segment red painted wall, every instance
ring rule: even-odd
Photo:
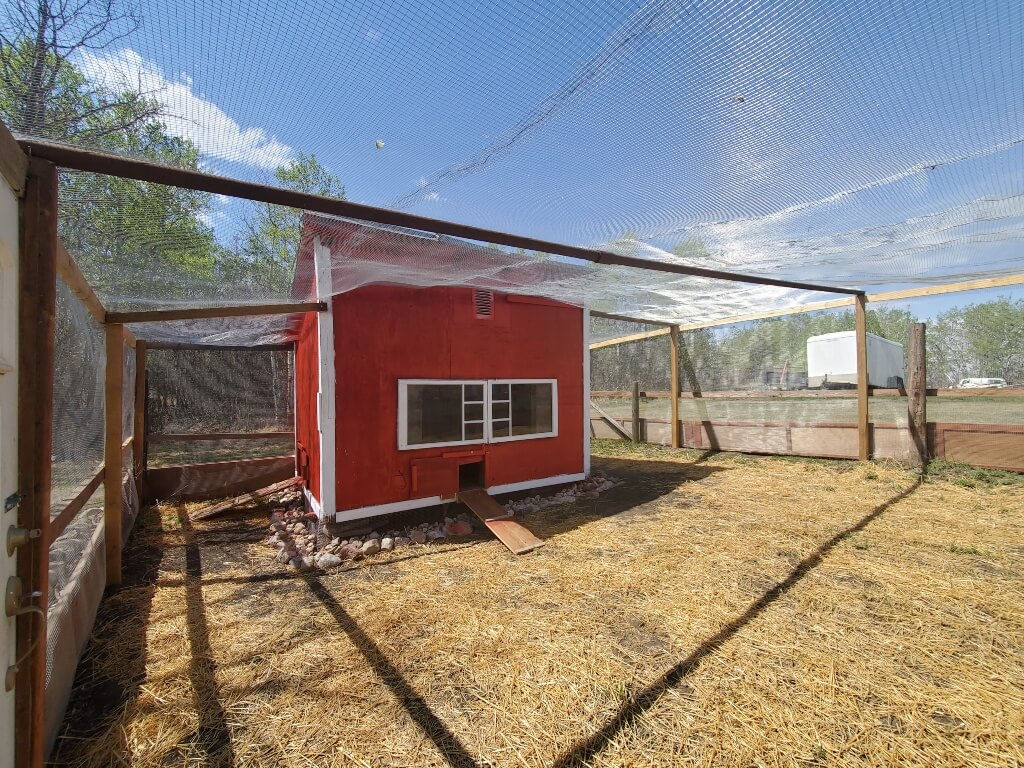
[[[319,465],[320,460],[317,404],[319,359],[317,333],[317,319],[315,313],[304,313],[298,327],[295,354],[296,430],[297,458],[299,472],[307,482],[307,486],[314,497],[320,500],[320,488]]]
[[[416,289],[393,286],[368,286],[333,298],[337,385],[337,503],[340,510],[400,501],[438,494],[413,491],[412,461],[471,451],[485,455],[485,485],[490,486],[583,472],[583,313],[579,307],[495,294],[492,318],[476,319],[471,288]],[[399,451],[397,433],[397,381],[405,378],[472,379],[519,378],[554,378],[558,380],[558,437],[510,442]],[[312,407],[299,405],[300,420],[315,419],[315,374],[312,380]],[[309,397],[309,385],[296,382],[298,398]],[[305,446],[313,433],[302,427],[297,437]],[[297,374],[310,361],[296,353]],[[316,342],[314,319],[312,345]]]

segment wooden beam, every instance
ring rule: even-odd
[[[327,307],[326,302],[317,301],[256,305],[247,305],[212,307],[202,307],[168,310],[152,310],[121,312],[107,312],[107,322],[119,324],[147,322],[250,316],[285,314],[326,311]]]
[[[29,158],[22,150],[5,124],[0,120],[0,173],[14,193],[20,198],[26,191],[26,179],[28,174]]]
[[[108,586],[121,584],[122,516],[122,414],[124,347],[123,326],[115,323],[106,325],[105,417],[105,440],[104,463],[107,469],[105,473],[104,519],[105,525],[106,582]]]
[[[85,506],[104,480],[105,467],[100,465],[95,474],[78,492],[75,496],[58,515],[50,520],[47,546],[51,545],[63,532]]]
[[[35,156],[47,159],[63,167],[258,201],[380,224],[403,227],[477,241],[571,257],[599,264],[623,266],[659,272],[762,285],[768,285],[831,293],[862,295],[862,290],[761,277],[627,256],[607,251],[563,244],[356,203],[350,201],[233,179],[68,145],[22,138],[20,144],[25,151]]]
[[[15,678],[14,749],[16,767],[32,768],[43,765],[44,705],[46,674],[46,596],[48,592],[48,534],[51,499],[52,426],[56,313],[57,209],[58,204],[56,168],[48,162],[32,159],[28,164],[20,213],[18,336],[18,493],[18,526],[36,534],[17,549],[17,571],[25,594],[39,592],[43,597],[32,601],[42,612],[27,612],[17,617],[15,659],[20,659]]]
[[[150,434],[146,437],[150,443],[232,440],[269,439],[293,439],[295,433],[291,431],[272,431],[270,432],[246,433],[180,433]]]
[[[666,335],[670,333],[670,328],[660,328],[660,329],[632,334],[589,344],[589,349],[593,350],[651,338]]]
[[[1024,285],[1024,274],[987,278],[968,281],[871,294],[867,294],[866,298],[868,302],[894,301],[954,293],[1020,285]],[[751,321],[844,307],[853,305],[853,299],[838,299],[807,304],[798,307],[784,308],[722,318],[715,320],[683,324],[678,326],[681,331],[687,331]],[[628,335],[590,344],[591,349],[611,346],[660,335],[666,331],[657,330],[644,333]]]
[[[680,387],[679,364],[679,330],[676,326],[670,329],[670,394],[671,448],[681,448],[681,443],[679,413]]]
[[[907,384],[908,402],[908,421],[911,438],[915,448],[914,458],[919,466],[926,466],[928,462],[927,425],[926,403],[927,399],[926,370],[926,329],[924,323],[915,322],[912,326],[908,354],[908,380]]]
[[[57,268],[58,274],[71,291],[83,304],[98,323],[102,324],[106,323],[106,311],[99,299],[62,242],[58,241],[57,262]]]
[[[610,320],[650,325],[670,327],[674,324],[664,321],[652,320],[621,315],[593,310],[588,311],[592,317],[597,317]]]
[[[1024,274],[1018,274],[1007,276],[984,278],[961,282],[935,285],[868,295],[866,300],[873,302],[890,301],[940,295],[957,292],[979,290],[1020,285],[1024,285]]]
[[[296,476],[230,499],[206,506],[192,512],[189,516],[191,520],[201,520],[232,510],[239,506],[255,502],[279,492],[301,485],[303,480]]]
[[[855,304],[855,329],[857,360],[858,441],[858,455],[861,462],[870,459],[870,442],[869,401],[868,396],[869,388],[865,297],[857,297]]]
[[[133,467],[136,477],[137,483],[141,482],[140,477],[144,473],[146,429],[146,385],[147,343],[143,340],[138,340],[135,347],[135,377],[133,427]]]
[[[592,399],[590,401],[591,408],[597,412],[602,420],[617,434],[624,440],[632,440],[631,436],[621,427],[617,421],[606,412]]]

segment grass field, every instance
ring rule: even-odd
[[[675,451],[611,441],[595,441],[595,465],[623,482],[600,497],[531,514],[523,521],[548,543],[528,556],[515,557],[482,531],[458,543],[425,545],[315,575],[299,575],[275,564],[262,545],[266,511],[191,524],[182,505],[144,511],[125,553],[126,583],[102,605],[55,755],[56,764],[82,766],[674,766],[1007,766],[1024,764],[1024,483],[1018,475],[976,474],[968,488],[953,468],[927,481],[894,465]]]
[[[716,398],[692,399],[683,397],[680,401],[680,415],[683,420],[761,420],[785,422],[828,422],[855,423],[857,414],[856,397],[748,398],[731,400]],[[927,400],[928,421],[957,422],[988,424],[1024,424],[1024,396],[1018,397],[932,397]],[[872,397],[869,402],[871,419],[876,422],[907,422],[907,401],[905,397]],[[664,398],[649,398],[642,402],[641,415],[645,418],[670,418],[670,401]],[[595,401],[613,417],[630,418],[631,401],[621,398],[600,398]]]

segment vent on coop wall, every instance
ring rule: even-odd
[[[493,307],[493,292],[488,290],[480,290],[474,290],[474,297],[475,317],[478,319],[486,319],[492,317]]]

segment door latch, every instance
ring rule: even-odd
[[[43,532],[39,529],[28,529],[12,525],[8,529],[6,538],[7,552],[9,556],[12,556],[17,548],[29,543],[32,539],[39,538]]]

